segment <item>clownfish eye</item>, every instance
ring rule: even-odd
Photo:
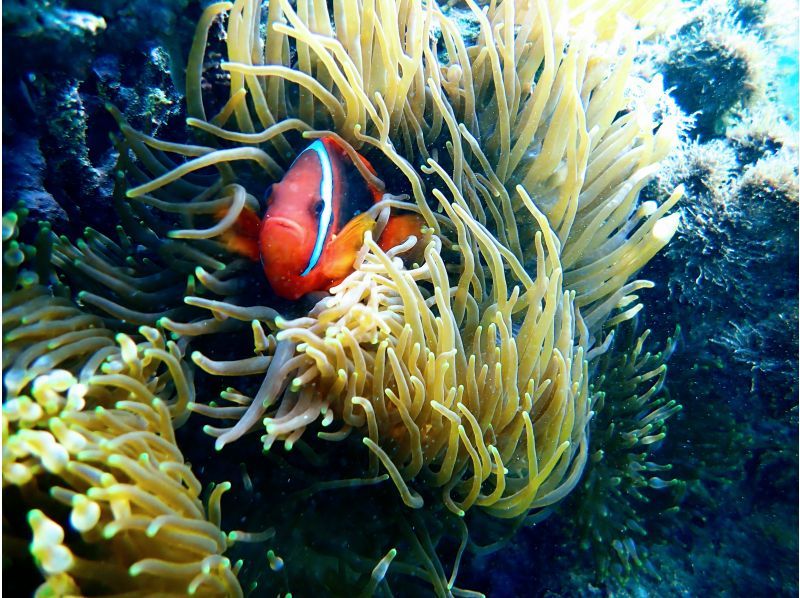
[[[323,210],[324,206],[324,203],[321,199],[314,204],[313,209],[315,216],[318,217],[320,216]]]

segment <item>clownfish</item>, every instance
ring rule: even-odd
[[[367,211],[373,204],[381,199],[382,191],[370,183],[359,171],[338,141],[332,137],[322,137],[314,141],[299,154],[282,179],[268,190],[266,211],[262,219],[252,210],[245,208],[234,226],[223,235],[222,239],[229,249],[261,263],[267,279],[274,292],[283,299],[295,300],[313,291],[327,291],[352,272],[356,255],[362,246],[365,233],[377,224]],[[419,239],[424,221],[415,214],[391,215],[377,244],[385,251],[414,235]],[[363,165],[374,175],[375,170],[365,157],[357,154]]]

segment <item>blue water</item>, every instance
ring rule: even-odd
[[[777,81],[778,101],[789,113],[795,123],[798,119],[798,112],[800,101],[800,64],[798,61],[798,54],[796,49],[793,51],[788,51],[780,56],[777,61]]]

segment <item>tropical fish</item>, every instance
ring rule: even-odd
[[[254,260],[260,259],[268,282],[277,295],[286,299],[295,300],[311,292],[328,290],[352,272],[355,258],[363,243],[364,234],[375,226],[375,221],[368,213],[369,208],[382,197],[382,192],[363,177],[342,146],[332,137],[323,137],[315,141],[299,154],[280,182],[274,184],[268,192],[267,209],[262,219],[247,208],[237,222],[222,238],[228,248]],[[391,215],[379,242],[383,250],[403,242],[411,235],[419,236],[423,221],[416,214]],[[367,169],[374,174],[375,170],[360,153],[359,158]]]

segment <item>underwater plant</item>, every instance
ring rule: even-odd
[[[638,202],[638,195],[677,141],[682,116],[668,110],[660,80],[647,85],[631,73],[638,42],[669,14],[656,3],[505,2],[453,8],[421,3],[367,2],[357,10],[343,2],[306,1],[270,3],[264,17],[260,1],[215,2],[202,13],[186,67],[187,124],[195,131],[195,144],[164,141],[133,129],[113,106],[109,108],[118,124],[119,173],[113,199],[121,221],[118,242],[92,230],[76,241],[55,239],[51,263],[95,328],[117,332],[101,355],[75,356],[124,378],[126,393],[148,392],[137,402],[95,380],[105,414],[127,402],[171,406],[173,426],[193,427],[201,415],[214,423],[203,427],[222,456],[248,442],[247,433],[263,430],[260,447],[304,447],[311,430],[315,449],[334,456],[355,441],[363,456],[356,486],[390,480],[405,505],[425,515],[442,506],[460,518],[476,507],[493,517],[520,520],[565,498],[578,483],[588,458],[587,431],[595,400],[589,391],[591,365],[611,344],[614,328],[642,310],[636,292],[653,284],[633,277],[674,236],[680,217],[669,212],[683,194],[680,186],[661,202]],[[264,212],[263,190],[280,179],[311,139],[335,138],[364,178],[385,193],[367,214],[375,221],[352,265],[352,273],[323,296],[288,304],[272,295],[257,265],[227,248],[224,240],[245,210]],[[248,534],[218,535],[220,484],[205,508],[199,501],[200,485],[187,472],[180,492],[190,493],[197,525],[219,541],[176,572],[175,588],[236,591],[239,566],[222,556],[231,541]],[[389,249],[378,245],[383,225],[396,211],[417,214],[426,223],[420,233]],[[395,546],[367,569],[370,591],[376,591],[397,554]],[[449,578],[435,562],[423,576],[442,594],[454,592],[455,568]],[[465,39],[448,12],[465,11],[475,24],[475,39]],[[147,436],[142,459],[161,463],[163,443]],[[223,46],[227,61],[205,61],[208,44]],[[82,385],[80,362],[62,392]],[[150,419],[142,415],[139,433],[159,436]],[[224,39],[209,41],[209,31],[225,21]],[[207,63],[230,76],[203,79]],[[162,527],[148,523],[144,535],[156,542]],[[139,572],[132,555],[121,555],[130,572]],[[165,372],[152,351],[170,355]],[[437,551],[427,546],[420,552],[429,562]],[[409,572],[401,554],[393,566]],[[41,542],[57,552],[62,541]],[[166,455],[183,464],[180,451]],[[357,155],[376,166],[371,173]],[[352,585],[365,584],[359,572]]]

